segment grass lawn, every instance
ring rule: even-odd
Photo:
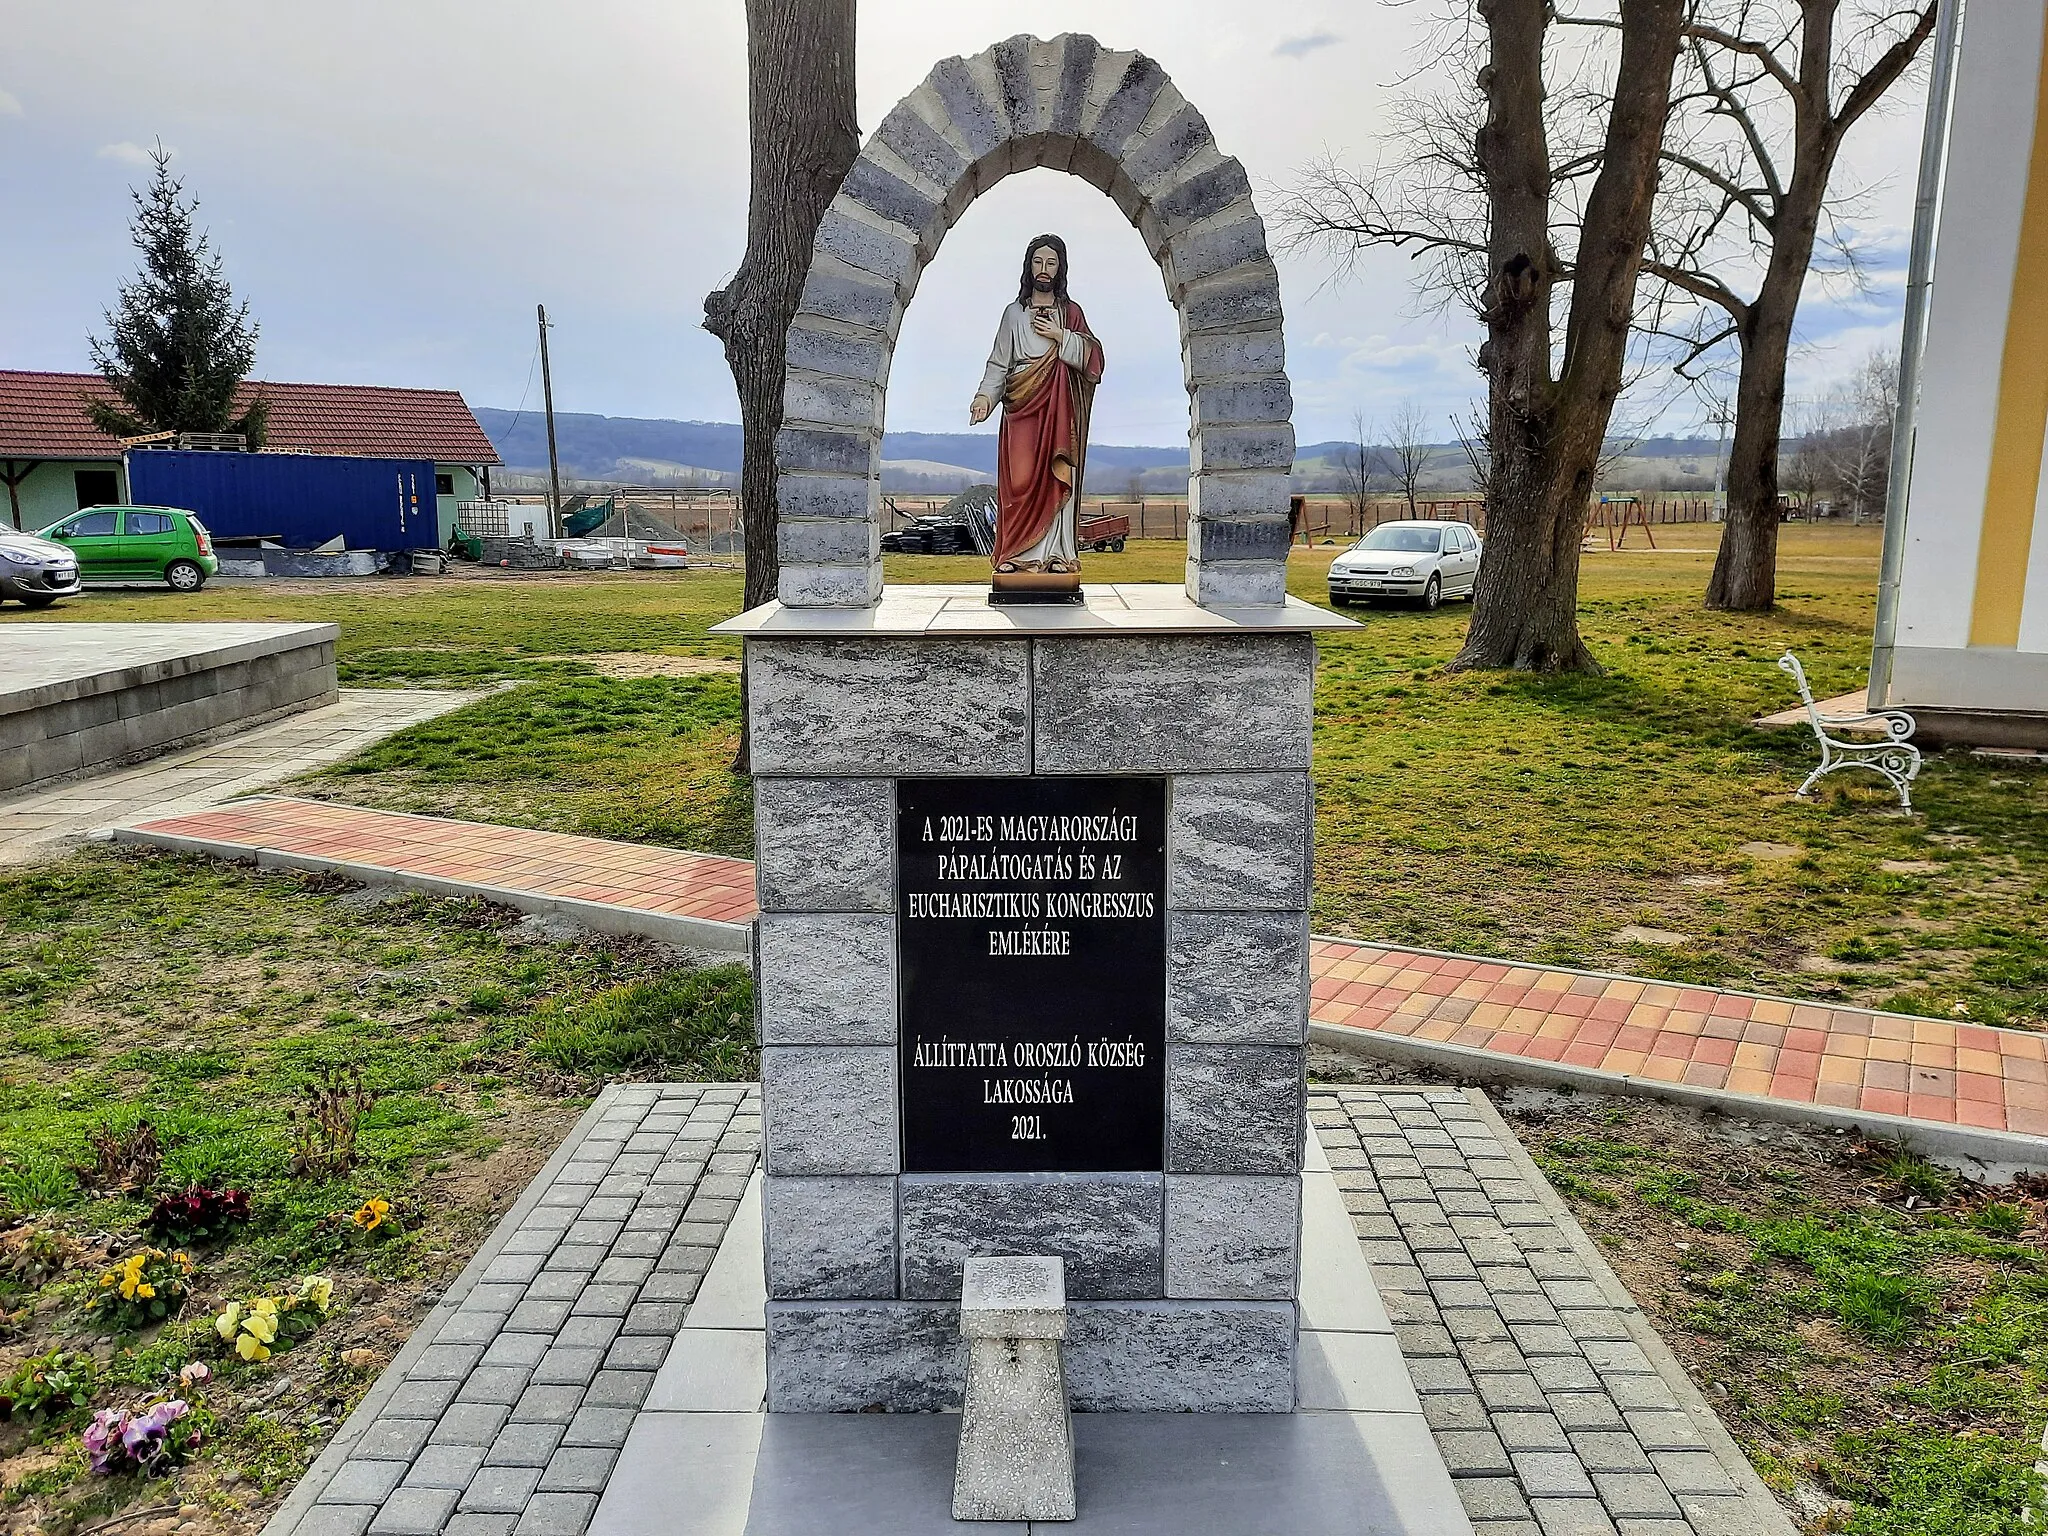
[[[1932,759],[1916,790],[1917,818],[1894,816],[1875,780],[1807,805],[1788,797],[1814,759],[1810,736],[1753,731],[1747,721],[1793,700],[1775,657],[1796,648],[1822,697],[1860,686],[1867,663],[1879,532],[1788,527],[1781,562],[1781,610],[1767,617],[1718,615],[1699,610],[1717,528],[1662,529],[1663,549],[1587,555],[1580,622],[1606,677],[1443,676],[1468,620],[1466,607],[1365,612],[1362,630],[1324,638],[1317,699],[1318,929],[1507,958],[1545,960],[2032,1028],[2048,1017],[2048,773],[1953,753]],[[750,794],[729,768],[737,732],[737,691],[734,643],[706,633],[740,601],[737,572],[686,575],[276,583],[178,596],[152,590],[98,593],[45,618],[315,618],[339,621],[345,684],[520,683],[515,689],[404,733],[306,786],[318,796],[742,854],[750,847]],[[1153,541],[1089,560],[1089,572],[1133,580],[1178,580],[1181,546]],[[975,558],[889,557],[891,581],[973,580],[982,566]],[[1333,547],[1294,553],[1292,588],[1317,600]]]
[[[216,1422],[208,1451],[169,1482],[90,1477],[79,1444],[82,1408],[36,1422],[22,1401],[0,1426],[0,1532],[70,1532],[122,1506],[202,1505],[201,1530],[253,1532],[562,1137],[602,1080],[620,1075],[738,1080],[756,1076],[750,978],[739,966],[691,972],[660,947],[626,940],[557,940],[512,912],[473,902],[368,893],[337,881],[102,848],[45,867],[0,871],[0,1398],[22,1399],[28,1361],[83,1354],[91,1408],[138,1405],[196,1359],[214,1372],[192,1397]],[[85,1311],[103,1273],[149,1244],[177,1250],[177,1239],[148,1235],[153,1196],[196,1185],[247,1191],[250,1218],[217,1243],[185,1243],[199,1264],[187,1302],[172,1320],[131,1329]],[[229,1302],[284,1289],[314,1272],[334,1279],[336,1311],[288,1356],[246,1363],[224,1348],[211,1320]],[[304,1128],[304,1090],[332,1068],[356,1068],[373,1103],[355,1120],[356,1165],[292,1172]],[[134,1194],[83,1180],[95,1134],[127,1135],[146,1120],[162,1150],[130,1171]],[[347,1218],[373,1198],[389,1202],[392,1218],[367,1236]]]

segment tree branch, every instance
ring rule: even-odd
[[[1938,7],[1934,0],[1930,0],[1920,12],[1912,29],[1893,44],[1852,86],[1841,107],[1829,119],[1829,130],[1838,138],[1873,107],[1911,64],[1921,46],[1932,33],[1936,22]]]

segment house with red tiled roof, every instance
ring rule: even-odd
[[[259,397],[270,404],[264,451],[433,461],[443,542],[454,525],[456,503],[489,496],[489,469],[502,461],[459,393],[452,390],[250,381],[238,387],[237,415]],[[0,370],[0,484],[7,491],[0,515],[19,528],[40,529],[85,506],[125,503],[128,493],[124,446],[95,428],[85,409],[89,399],[113,400],[113,391],[100,375]]]

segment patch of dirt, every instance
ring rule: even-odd
[[[1768,841],[1753,841],[1742,844],[1738,851],[1755,859],[1770,861],[1790,860],[1802,857],[1807,850],[1795,845]]]
[[[1628,925],[1616,931],[1613,937],[1615,941],[1624,944],[1642,944],[1659,947],[1680,947],[1692,942],[1686,935],[1666,930],[1635,925]]]
[[[623,679],[690,676],[712,674],[737,674],[740,670],[740,662],[730,659],[627,652],[590,654],[575,658],[588,662],[604,677]]]

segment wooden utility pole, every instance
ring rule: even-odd
[[[544,404],[550,473],[549,525],[551,538],[563,538],[559,468],[547,338],[548,324],[544,304],[537,306],[541,371],[543,380]]]

